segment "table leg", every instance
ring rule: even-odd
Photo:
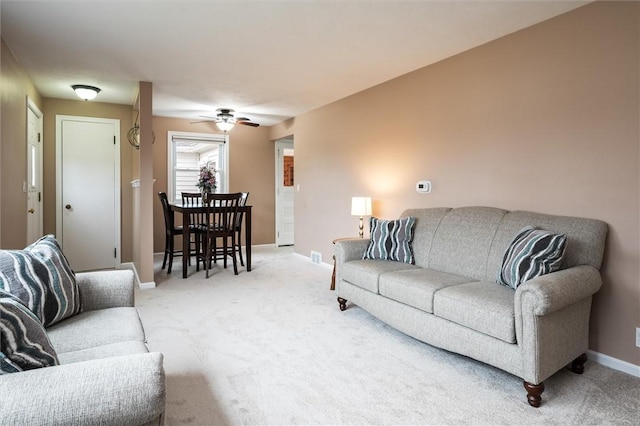
[[[246,270],[251,271],[251,224],[252,220],[251,219],[251,208],[247,208],[245,215],[245,238],[246,260]]]
[[[187,278],[188,262],[190,254],[190,214],[183,212],[182,216],[183,218],[183,236],[182,259],[182,266],[183,278]]]

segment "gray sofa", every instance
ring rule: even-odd
[[[137,310],[134,306],[134,277],[129,270],[76,273],[82,304],[82,312],[55,324],[45,330],[58,356],[60,365],[0,375],[0,425],[42,425],[46,424],[69,425],[125,425],[162,424],[165,404],[165,380],[162,354],[149,352],[145,342],[145,333]]]
[[[340,309],[345,310],[349,301],[404,333],[434,346],[469,357],[501,369],[523,379],[529,404],[538,408],[544,388],[543,381],[568,364],[575,373],[582,373],[588,347],[589,323],[592,296],[602,285],[600,271],[608,225],[598,220],[542,214],[524,211],[509,211],[488,207],[464,207],[460,208],[433,208],[406,210],[401,217],[416,217],[412,246],[416,264],[385,260],[361,259],[369,243],[368,239],[337,240],[335,246],[336,272],[336,288]],[[529,225],[567,235],[566,248],[560,270],[526,281],[515,289],[496,283],[505,253],[518,231]]]

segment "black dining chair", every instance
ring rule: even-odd
[[[191,239],[189,245],[190,250],[188,264],[191,265],[191,256],[196,255],[196,262],[200,251],[200,245],[202,226],[204,223],[204,213],[189,213],[189,224],[190,237]],[[202,194],[199,192],[181,192],[182,204],[185,207],[193,207],[201,205],[202,201]]]
[[[222,255],[225,269],[227,266],[227,258],[231,257],[233,262],[234,274],[238,274],[236,251],[236,232],[235,228],[237,223],[239,202],[242,196],[242,193],[222,194],[215,194],[207,194],[203,201],[206,207],[205,220],[204,226],[200,226],[204,230],[202,241],[202,252],[198,259],[198,268],[200,259],[202,260],[208,279],[212,261],[217,262],[218,255]],[[222,239],[222,247],[217,247],[218,239]]]
[[[158,194],[162,207],[165,225],[165,245],[162,269],[165,269],[168,260],[167,274],[171,274],[172,265],[174,256],[182,256],[183,254],[181,250],[176,250],[174,241],[175,237],[182,234],[183,230],[182,226],[175,226],[174,221],[174,215],[169,206],[167,194],[164,192],[159,192]]]
[[[241,236],[242,238],[242,226],[244,215],[244,211],[239,211],[238,213],[237,222],[235,226],[236,234],[236,241],[235,248],[239,256],[241,266],[245,266],[243,258],[242,249]],[[247,200],[250,192],[242,192],[241,198],[239,202],[239,206],[242,207],[246,206]]]

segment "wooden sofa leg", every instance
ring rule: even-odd
[[[340,297],[338,297],[337,300],[339,304],[339,307],[341,311],[345,311],[346,309],[346,304],[347,300]]]
[[[536,385],[532,384],[528,382],[524,381],[523,384],[527,392],[527,397],[529,404],[533,407],[538,408],[541,404],[541,395],[545,388],[543,383]]]
[[[588,358],[586,354],[582,354],[574,360],[572,362],[570,368],[571,371],[577,374],[583,374],[584,370],[584,365],[586,362]]]

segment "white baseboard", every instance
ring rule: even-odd
[[[313,262],[312,262],[311,257],[302,255],[303,254],[296,253],[294,252],[293,254],[294,256],[307,261],[310,263],[311,263],[317,264]],[[333,264],[330,264],[323,262],[316,265],[318,265],[324,267],[324,268],[333,270]]]
[[[121,263],[121,269],[129,269],[133,271],[134,275],[135,285],[141,290],[147,289],[151,289],[156,287],[155,281],[147,282],[143,283],[141,282],[134,263],[133,262]]]
[[[640,366],[621,360],[612,357],[607,355],[603,354],[590,350],[589,349],[587,353],[589,359],[594,361],[602,365],[640,378]]]

